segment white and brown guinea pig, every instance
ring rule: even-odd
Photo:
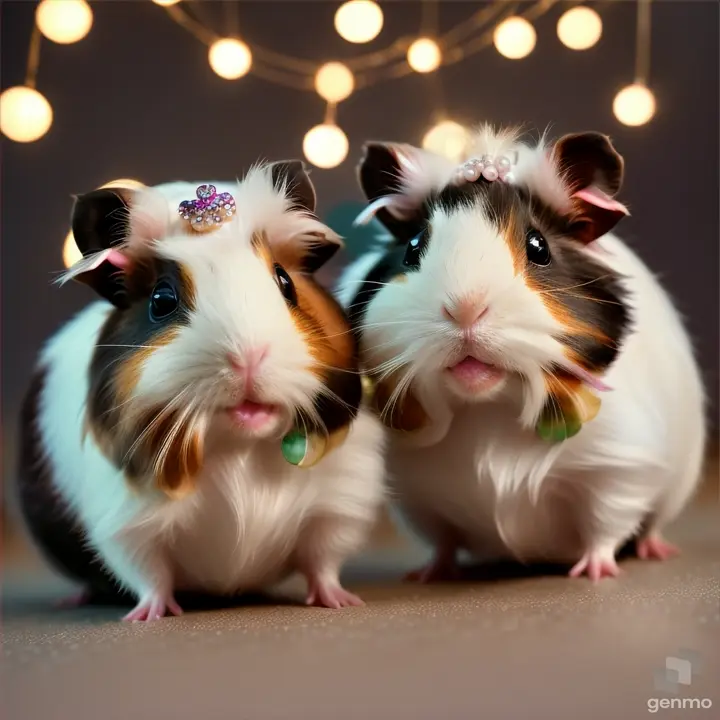
[[[460,167],[443,158],[404,144],[368,143],[359,170],[359,180],[370,204],[364,216],[376,215],[391,234],[384,251],[358,261],[340,279],[339,296],[347,306],[360,343],[361,364],[376,379],[375,403],[392,432],[387,470],[406,520],[435,546],[434,560],[415,576],[428,581],[455,571],[459,551],[468,551],[477,559],[512,559],[572,565],[571,576],[586,574],[594,579],[617,575],[616,552],[632,540],[641,558],[665,558],[676,550],[662,539],[660,531],[682,509],[699,482],[705,437],[703,387],[689,339],[671,300],[641,259],[611,231],[628,210],[614,198],[622,183],[623,161],[606,136],[596,133],[569,134],[553,144],[522,142],[516,132],[483,127],[477,132]]]
[[[383,499],[383,427],[372,412],[361,408],[362,393],[356,346],[342,309],[312,275],[340,247],[340,239],[314,215],[315,191],[300,161],[255,166],[238,184],[216,183],[218,193],[229,191],[237,211],[211,232],[194,232],[177,210],[183,200],[194,200],[197,186],[182,182],[146,189],[100,189],[76,199],[71,226],[84,257],[63,276],[88,283],[102,297],[61,328],[43,350],[24,409],[20,490],[30,530],[54,565],[90,590],[115,585],[135,596],[138,605],[126,618],[145,621],[180,611],[173,592],[183,590],[224,595],[259,589],[297,570],[308,579],[307,603],[336,608],[362,602],[339,584],[341,565],[364,544]],[[284,459],[281,440],[297,426],[329,449],[316,464],[301,468]]]

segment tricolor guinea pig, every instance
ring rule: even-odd
[[[475,135],[461,165],[405,144],[368,143],[358,175],[369,204],[360,221],[375,215],[391,234],[382,250],[359,260],[341,277],[339,296],[347,306],[360,344],[361,364],[375,381],[375,406],[392,433],[387,468],[406,521],[436,548],[432,562],[412,577],[428,580],[454,575],[459,551],[467,551],[478,559],[512,559],[572,565],[570,576],[615,576],[617,551],[632,540],[640,558],[665,558],[676,551],[659,533],[687,502],[699,480],[705,439],[703,388],[689,338],[669,297],[640,258],[611,231],[628,210],[616,199],[623,177],[623,160],[606,136],[596,133],[570,134],[553,143],[523,142],[516,132],[482,127]]]
[[[313,273],[340,248],[340,239],[314,215],[316,193],[300,161],[255,166],[238,184],[194,186],[185,182],[143,189],[104,188],[76,198],[71,227],[83,258],[62,277],[88,283],[101,297],[54,334],[43,350],[23,410],[20,491],[28,527],[54,566],[89,589],[116,586],[138,598],[127,619],[148,620],[180,611],[173,593],[180,590],[225,594],[261,589],[296,570],[308,579],[308,603],[335,608],[362,602],[340,585],[339,574],[344,561],[364,544],[383,498],[383,426],[363,407],[356,345],[341,307],[313,278]]]

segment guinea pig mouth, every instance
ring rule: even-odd
[[[279,411],[278,407],[274,405],[258,403],[247,399],[232,407],[226,409],[227,412],[234,423],[244,428],[252,430],[258,430],[276,417]]]
[[[472,356],[468,355],[459,362],[447,368],[446,371],[456,380],[464,386],[475,388],[489,387],[497,382],[505,375],[505,371],[501,368],[482,361]]]

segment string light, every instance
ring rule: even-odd
[[[503,21],[496,27],[493,36],[494,45],[500,54],[509,59],[521,59],[530,54],[536,45],[536,32],[532,24],[522,17],[514,16]]]
[[[422,147],[428,150],[444,156],[456,162],[460,161],[466,148],[468,140],[468,132],[465,127],[456,122],[449,120],[443,120],[430,129],[424,136],[422,140]]]
[[[62,254],[63,262],[66,269],[71,267],[82,258],[82,254],[77,246],[73,233],[69,231],[66,237],[63,245]]]
[[[373,40],[381,31],[383,24],[383,14],[378,4],[372,0],[350,0],[342,5],[336,12],[334,19],[335,28],[339,35],[348,42],[360,44]]]
[[[24,86],[15,86],[4,91],[0,96],[0,129],[5,136],[14,141],[27,143],[36,141],[46,134],[52,125],[53,117],[52,107],[45,97],[35,89]]]
[[[560,40],[567,47],[574,50],[585,50],[595,45],[599,40],[602,34],[602,21],[597,12],[590,8],[579,6],[566,11],[560,18],[557,25],[557,33]]]
[[[303,142],[303,152],[308,161],[319,168],[328,169],[338,166],[346,158],[349,148],[347,136],[337,125],[330,123],[324,123],[314,127],[306,133]]]
[[[440,66],[442,59],[442,53],[437,43],[432,38],[422,37],[413,42],[408,50],[407,57],[408,63],[413,70],[420,73],[427,73],[432,72]]]
[[[613,103],[613,113],[620,122],[628,126],[641,126],[650,121],[656,112],[656,103],[655,98],[651,90],[641,83],[636,83],[623,88],[616,96]]]
[[[180,2],[182,0],[152,0],[154,3],[160,6],[166,7],[174,5]]]
[[[211,67],[217,75],[223,78],[232,80],[237,79],[247,74],[252,64],[252,55],[248,46],[241,41],[233,38],[225,38],[214,42],[210,47],[208,56]]]
[[[329,62],[320,67],[315,77],[315,87],[319,95],[328,102],[333,103],[337,103],[342,101],[349,97],[353,90],[355,83],[354,76],[347,66],[339,62]]]
[[[42,0],[36,8],[35,21],[41,33],[48,39],[59,44],[69,44],[77,42],[86,36],[90,30],[93,23],[93,13],[86,0]]]

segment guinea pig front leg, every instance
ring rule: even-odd
[[[584,554],[569,572],[570,578],[586,575],[595,582],[604,577],[617,577],[620,572],[615,556],[619,548],[635,534],[650,511],[657,492],[657,470],[649,468],[626,469],[614,467],[595,471],[572,479],[579,494],[579,501],[576,506],[576,523],[584,545]]]
[[[361,598],[343,588],[339,578],[340,570],[345,559],[361,547],[369,535],[371,523],[366,520],[336,515],[324,515],[311,518],[301,532],[296,551],[296,562],[298,570],[305,576],[308,586],[306,604],[336,609],[343,607],[365,605]]]
[[[109,537],[91,538],[104,564],[122,586],[132,592],[138,599],[137,606],[122,619],[128,621],[149,621],[162,618],[168,613],[181,616],[182,610],[174,598],[172,572],[160,540],[155,536],[149,536],[146,531],[134,528],[124,530]]]

